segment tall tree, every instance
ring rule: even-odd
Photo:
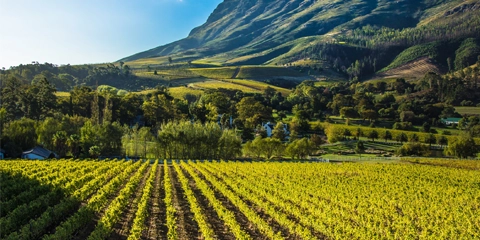
[[[67,133],[64,131],[59,131],[57,132],[56,132],[52,139],[54,144],[56,153],[61,157],[65,157],[66,156],[68,143],[67,144],[68,138]]]
[[[245,97],[238,103],[237,103],[236,107],[238,111],[238,118],[244,122],[245,127],[252,128],[259,124],[263,121],[269,120],[271,119],[272,109],[263,105],[262,103],[258,101],[253,97]]]
[[[21,116],[22,113],[19,107],[20,103],[26,87],[26,85],[23,85],[21,81],[14,77],[10,77],[2,81],[1,88],[0,102],[2,106],[6,111],[5,117],[6,121],[11,121]]]
[[[464,158],[473,157],[478,153],[478,149],[473,138],[471,136],[467,135],[463,135],[455,139],[453,142],[449,143],[448,147],[445,149],[445,153],[450,156],[456,156],[454,157]]]
[[[282,122],[278,122],[275,126],[273,130],[272,131],[272,137],[277,139],[281,141],[284,141],[287,135],[286,131],[285,133],[285,128],[283,123]]]

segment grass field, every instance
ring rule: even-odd
[[[196,78],[201,76],[187,69],[171,69],[169,70],[157,70],[157,75],[154,74],[154,71],[146,72],[148,71],[138,71],[134,73],[136,76],[146,78],[162,80],[174,80],[188,78]]]
[[[237,68],[235,67],[219,67],[217,68],[205,68],[191,69],[192,72],[199,75],[207,78],[218,79],[228,79],[232,78],[232,77],[235,72]]]
[[[221,67],[222,65],[222,64],[218,62],[213,61],[201,60],[196,60],[191,62],[193,63],[191,64],[204,66]]]
[[[323,80],[321,81],[317,81],[315,82],[315,86],[320,86],[325,87],[340,83],[345,82],[341,80]]]
[[[261,90],[248,86],[232,83],[231,82],[219,81],[211,80],[213,81],[209,81],[199,82],[191,85],[195,88],[212,89],[217,89],[221,88],[239,90],[245,92],[259,93],[262,91]]]
[[[283,67],[265,66],[242,66],[238,75],[237,78],[242,79],[259,79],[263,78],[282,77],[305,77],[306,75],[288,68]]]
[[[174,97],[178,99],[184,99],[184,98],[187,94],[191,94],[196,96],[200,96],[203,92],[202,90],[196,89],[191,88],[182,86],[183,87],[173,87],[169,88],[169,93]]]
[[[285,96],[289,94],[291,91],[291,90],[275,86],[263,82],[251,80],[226,80],[224,81],[233,83],[250,87],[258,90],[261,91],[265,90],[268,87],[274,88],[277,91],[281,93]]]
[[[55,95],[58,97],[70,97],[70,92],[57,91],[59,92],[55,92]]]
[[[395,161],[371,162],[366,155],[365,160],[354,163],[237,162],[148,161],[100,160],[47,160],[43,161],[9,160],[0,161],[0,171],[2,182],[0,238],[5,239],[211,239],[408,239],[424,238],[457,239],[478,239],[480,218],[477,212],[479,195],[480,161],[409,159],[405,161]]]
[[[471,107],[457,106],[459,107],[455,107],[455,109],[459,114],[464,115],[480,115],[480,107]]]

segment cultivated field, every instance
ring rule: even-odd
[[[469,115],[467,116],[474,115],[480,115],[480,107],[466,107],[460,106],[462,107],[455,107],[455,109],[459,114],[464,115]]]
[[[423,77],[426,73],[430,72],[441,73],[442,71],[436,66],[432,62],[428,57],[423,57],[410,62],[404,64],[389,70],[376,74],[374,78],[419,78]]]
[[[426,238],[449,239],[480,239],[480,187],[480,161],[450,161],[413,159],[408,162],[402,162],[389,164],[332,163],[306,163],[192,162],[151,162],[72,160],[38,161],[0,161],[1,198],[0,239],[381,239],[413,239]]]

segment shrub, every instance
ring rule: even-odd
[[[393,126],[393,129],[400,130],[411,130],[413,126],[411,122],[395,122]]]
[[[430,150],[428,146],[417,142],[410,142],[405,144],[397,150],[397,154],[403,156],[428,156],[431,154]]]

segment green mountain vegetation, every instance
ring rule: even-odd
[[[262,65],[266,64],[299,65],[301,60],[311,59],[309,67],[323,70],[323,74],[332,77],[331,69],[342,74],[344,78],[369,78],[376,72],[389,70],[423,57],[429,57],[440,73],[463,68],[476,62],[478,40],[480,33],[480,5],[478,1],[449,0],[393,1],[379,0],[375,1],[357,0],[342,1],[310,0],[284,0],[270,1],[226,0],[218,6],[203,25],[193,29],[187,38],[121,59],[133,64],[150,63],[165,63],[167,58],[179,62],[201,61],[226,65]]]

